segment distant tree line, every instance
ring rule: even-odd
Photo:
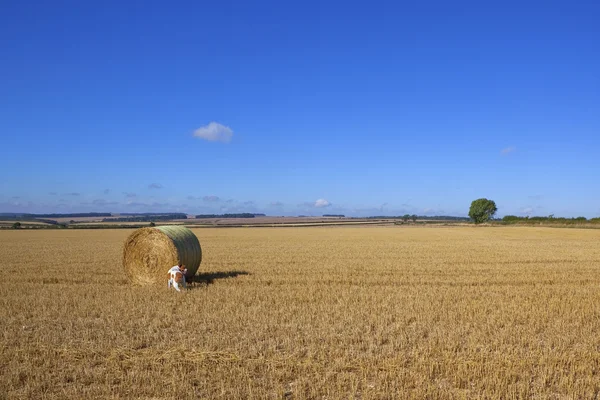
[[[9,213],[4,213],[0,214],[4,218],[8,217],[12,218],[29,219],[52,218],[71,218],[94,217],[109,217],[113,214],[109,213],[98,213],[93,212],[89,213],[61,213],[41,214],[21,213],[17,213],[13,214]]]
[[[600,218],[592,218],[588,220],[586,217],[567,218],[561,217],[556,217],[552,215],[546,217],[542,216],[534,216],[532,217],[528,216],[522,217],[511,215],[507,215],[502,218],[503,222],[511,224],[512,223],[531,223],[529,224],[541,223],[571,224],[584,223],[588,222],[593,223],[600,223]]]
[[[323,214],[323,217],[332,217],[343,218],[346,216],[342,214]]]
[[[225,214],[204,214],[196,215],[195,218],[200,219],[223,218],[250,218],[266,216],[265,214],[249,213],[229,213]]]
[[[138,214],[121,217],[114,218],[104,218],[101,222],[144,222],[163,221],[179,219],[186,219],[187,215],[182,213],[164,214],[159,214],[146,213],[142,214]]]
[[[164,212],[163,213],[153,212],[148,212],[146,213],[119,213],[118,215],[121,217],[129,217],[150,216],[162,216],[166,215],[173,216],[172,220],[173,219],[186,219],[188,214],[184,213]]]

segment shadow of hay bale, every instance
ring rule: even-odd
[[[241,275],[250,275],[250,272],[234,270],[232,271],[214,272],[200,273],[196,275],[190,280],[187,282],[192,283],[192,287],[199,285],[209,285],[215,283],[215,281],[221,279],[234,278]]]

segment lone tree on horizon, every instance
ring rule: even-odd
[[[474,220],[476,224],[482,223],[487,221],[493,217],[497,211],[496,205],[494,201],[484,198],[479,198],[481,199],[474,200],[471,204],[469,212],[469,217]]]

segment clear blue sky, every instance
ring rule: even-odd
[[[0,161],[0,212],[170,211],[201,212],[264,212],[270,215],[341,213],[348,215],[405,214],[466,216],[471,201],[482,196],[496,200],[500,215],[600,216],[600,3],[592,1],[486,2],[347,2],[248,2],[60,1],[52,2],[3,1],[0,7],[0,133],[3,152]]]

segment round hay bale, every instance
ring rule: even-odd
[[[185,278],[190,279],[196,274],[202,259],[201,247],[198,239],[192,231],[183,226],[172,225],[136,229],[126,240],[123,253],[123,265],[129,279],[132,283],[145,285],[146,284],[165,283],[167,279],[167,270],[180,262],[189,270]]]

